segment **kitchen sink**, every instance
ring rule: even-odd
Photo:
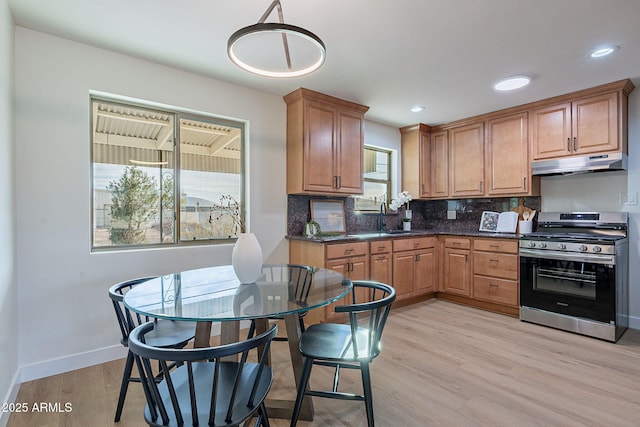
[[[355,234],[347,235],[347,237],[352,238],[360,238],[362,239],[391,236],[389,235],[406,234],[412,231],[402,230],[387,230],[389,231],[375,232],[368,232]]]

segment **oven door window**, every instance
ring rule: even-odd
[[[595,300],[596,296],[596,264],[588,264],[583,262],[569,261],[544,260],[538,266],[534,266],[533,270],[534,274],[533,286],[535,291],[550,292],[565,295],[575,296]]]

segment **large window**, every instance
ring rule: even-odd
[[[387,204],[389,201],[389,196],[391,189],[391,173],[390,169],[391,159],[391,152],[386,150],[370,147],[364,147],[364,164],[363,195],[355,197],[355,209],[359,211],[379,211],[381,204]]]
[[[149,107],[142,103],[130,104],[94,96],[91,100],[92,114],[92,184],[93,198],[92,249],[142,247],[191,243],[225,242],[236,237],[241,231],[244,223],[242,166],[244,138],[244,123],[209,116]]]

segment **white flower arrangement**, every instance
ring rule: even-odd
[[[390,208],[395,211],[399,209],[401,207],[406,204],[406,208],[408,211],[409,207],[409,203],[412,199],[412,198],[411,194],[407,191],[403,191],[399,193],[398,193],[397,197],[393,199],[392,200],[390,204]]]

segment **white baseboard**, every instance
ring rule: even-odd
[[[629,328],[634,329],[640,329],[640,317],[630,316],[629,319]]]
[[[18,382],[19,371],[16,371],[7,394],[2,402],[11,403],[15,402],[17,397],[20,385],[19,380]],[[6,427],[8,423],[10,415],[11,415],[10,411],[0,411],[0,427]]]
[[[95,365],[126,357],[127,353],[127,349],[120,344],[109,347],[71,355],[55,359],[46,360],[28,365],[24,365],[20,367],[20,383],[38,379]]]
[[[109,347],[93,350],[87,352],[74,354],[55,359],[46,360],[28,365],[24,365],[19,368],[19,374],[17,377],[19,380],[18,386],[21,383],[67,372],[127,357],[127,349],[120,344]],[[220,324],[215,322],[212,326],[211,335],[220,335]],[[240,328],[248,328],[248,322],[244,321],[240,323]]]

